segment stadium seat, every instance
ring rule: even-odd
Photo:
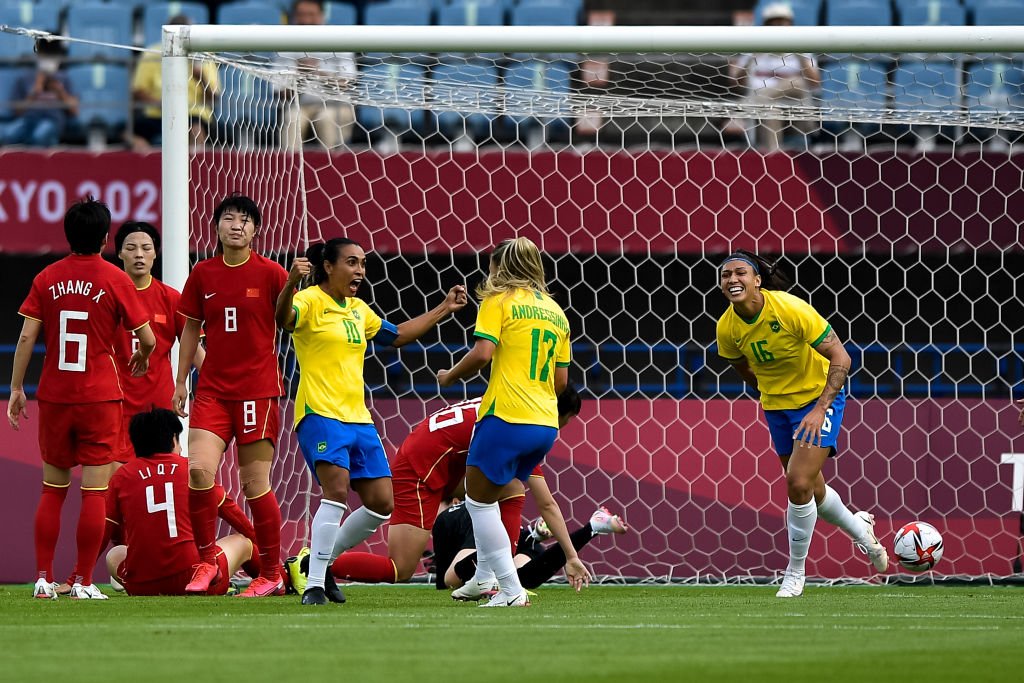
[[[823,107],[833,107],[881,109],[888,107],[887,66],[875,61],[867,62],[861,59],[845,59],[821,65],[821,96]]]
[[[511,7],[517,4],[521,6],[544,5],[553,5],[565,7],[573,10],[578,16],[584,8],[584,0],[519,0],[518,3],[512,2],[507,4]]]
[[[234,141],[238,144],[245,142],[256,142],[260,144],[269,144],[273,139],[277,125],[278,115],[278,101],[272,85],[269,81],[259,78],[247,71],[240,69],[220,69],[221,94],[214,110],[215,123],[219,134],[227,134],[229,140]]]
[[[505,7],[499,3],[489,2],[478,2],[474,0],[456,0],[456,2],[441,7],[438,13],[438,25],[468,25],[472,26],[479,25],[488,26],[503,25],[505,18]]]
[[[968,108],[995,111],[1019,111],[1024,103],[1024,64],[1017,62],[992,60],[975,63],[968,68],[965,92],[965,104]]]
[[[492,116],[482,113],[460,113],[458,109],[459,105],[469,105],[466,109],[472,109],[475,103],[482,100],[493,100],[499,96],[497,71],[493,64],[483,61],[462,61],[451,63],[443,63],[433,68],[434,96],[438,101],[454,103],[456,110],[437,111],[438,129],[449,139],[454,139],[466,132],[479,141],[488,137]],[[465,121],[465,131],[463,131],[463,121]]]
[[[358,17],[356,7],[350,4],[341,2],[324,2],[324,9],[325,23],[329,25],[341,25],[345,26],[358,24]]]
[[[79,99],[79,113],[77,118],[83,128],[99,124],[105,127],[109,136],[114,134],[125,125],[131,104],[129,70],[125,65],[99,64],[78,64],[68,68],[68,75],[75,92]]]
[[[220,6],[217,12],[217,24],[243,25],[274,25],[281,24],[284,18],[284,14],[279,6],[272,2],[255,2],[247,1],[233,3]]]
[[[893,81],[894,108],[899,109],[946,109],[960,106],[960,71],[958,65],[948,62],[917,60],[905,60],[898,64]]]
[[[34,48],[34,40],[26,36],[3,34],[0,38],[0,61],[11,61],[32,56]],[[0,6],[0,24],[15,26],[23,25],[21,21],[22,14],[19,9],[10,7]]]
[[[13,116],[11,96],[11,92],[14,84],[18,77],[23,73],[30,73],[30,70],[22,67],[4,67],[0,69],[0,120],[5,120]]]
[[[825,23],[829,25],[850,26],[868,26],[891,25],[893,21],[892,7],[887,0],[829,0],[825,10]]]
[[[575,7],[558,4],[525,4],[514,7],[511,14],[510,25],[559,26],[578,25],[579,13]]]
[[[993,26],[1024,25],[1024,4],[1017,0],[988,0],[978,3],[974,8],[974,24],[984,26]]]
[[[364,24],[369,25],[429,25],[431,21],[432,6],[426,3],[410,2],[403,0],[397,0],[390,2],[375,3],[365,7],[364,14]]]
[[[193,23],[204,24],[209,23],[209,9],[204,3],[194,2],[171,2],[150,4],[144,7],[142,16],[144,39],[144,45],[148,46],[158,43],[162,40],[162,27],[168,20],[177,15],[183,14],[189,17]]]
[[[966,9],[960,4],[943,0],[920,0],[916,1],[905,1],[898,6],[898,12],[901,25],[909,26],[914,25],[964,25],[966,21]]]
[[[568,94],[570,90],[570,75],[573,65],[565,61],[543,62],[536,59],[512,63],[506,70],[504,81],[506,88],[506,95],[512,98],[525,98],[532,101],[543,95],[559,95]],[[546,119],[550,117],[515,115],[507,118],[516,130],[512,133],[522,141],[527,142],[539,132],[543,134],[544,130],[539,126],[539,119]],[[542,111],[544,105],[529,103]]]
[[[0,10],[4,11],[3,17],[10,20],[4,22],[17,26],[44,30],[52,32],[59,32],[61,28],[60,21],[62,9],[61,3],[53,2],[34,3],[30,0],[0,0]]]
[[[783,3],[789,5],[792,11],[794,19],[794,25],[799,26],[814,26],[820,24],[821,8],[822,4],[821,0],[789,0]],[[754,21],[755,25],[760,25],[763,23],[762,16],[763,8],[770,4],[778,4],[772,0],[760,0],[754,9]]]
[[[383,127],[387,127],[393,134],[400,135],[411,130],[424,130],[425,114],[423,109],[412,109],[422,102],[426,85],[425,70],[423,66],[416,64],[380,63],[369,65],[361,70],[358,88],[366,91],[371,99],[384,102],[390,101],[396,104],[407,103],[410,108],[396,107],[372,107],[360,106],[357,110],[357,119],[362,127],[371,135]]]
[[[125,12],[124,8],[93,2],[71,5],[68,10],[67,17],[68,32],[72,37],[117,45],[133,45],[133,19],[131,14]],[[70,42],[68,56],[77,60],[90,59],[102,59],[125,60],[127,53],[122,49],[92,43]]]

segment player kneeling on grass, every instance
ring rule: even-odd
[[[452,596],[461,599],[455,594],[469,586],[472,594],[484,595],[472,589],[477,568],[477,556],[471,519],[464,505],[457,503],[438,515],[432,531],[436,577],[435,586],[438,590],[457,589]],[[525,589],[534,589],[550,579],[566,564],[565,552],[558,543],[543,544],[553,536],[543,519],[538,519],[532,527],[521,527],[514,551],[514,560],[520,582]],[[612,514],[602,506],[593,513],[588,523],[569,534],[573,546],[578,552],[598,535],[623,534],[629,529],[618,515]]]
[[[174,413],[164,408],[134,415],[129,424],[129,435],[137,457],[120,468],[110,481],[107,509],[108,532],[113,533],[118,525],[127,545],[113,546],[106,558],[108,570],[130,595],[188,595],[185,590],[200,559],[193,535],[188,510],[189,484],[188,461],[181,454],[180,437],[183,427]],[[207,595],[223,595],[229,590],[229,577],[253,556],[253,543],[239,533],[217,540],[216,558],[219,571],[218,578],[207,591]]]

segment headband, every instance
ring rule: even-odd
[[[748,257],[742,254],[732,254],[725,259],[724,259],[720,267],[724,267],[725,263],[732,261],[741,261],[750,265],[756,274],[760,275],[760,269],[757,263]]]

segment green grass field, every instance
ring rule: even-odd
[[[228,598],[129,598],[117,593],[106,602],[46,601],[30,599],[30,586],[1,586],[0,595],[0,681],[232,681],[445,682],[564,681],[613,682],[648,681],[928,681],[1013,681],[1024,668],[1024,590],[1010,587],[808,587],[803,598],[785,601],[774,598],[775,587],[594,586],[577,596],[566,587],[542,587],[528,609],[486,610],[454,601],[427,586],[376,587],[348,586],[348,604],[314,608],[300,606],[296,596],[253,601]],[[500,657],[502,663],[488,666],[488,655]]]

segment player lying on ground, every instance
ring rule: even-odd
[[[784,291],[790,283],[777,272],[773,262],[741,250],[725,258],[720,268],[720,288],[730,305],[717,324],[718,351],[753,389],[758,390],[771,437],[786,476],[788,496],[787,521],[790,543],[790,561],[776,597],[785,598],[801,596],[805,581],[805,562],[818,515],[844,530],[867,555],[877,571],[882,572],[887,568],[887,554],[873,533],[874,517],[866,512],[851,513],[834,489],[827,486],[821,472],[825,460],[835,455],[845,407],[845,384],[852,361],[832,327],[810,304]]]
[[[437,589],[455,588],[454,596],[462,588],[474,583],[477,556],[469,513],[461,503],[456,503],[437,516],[432,532],[436,578],[435,585]],[[532,527],[522,527],[515,545],[514,560],[520,582],[527,589],[535,588],[549,580],[565,565],[566,557],[560,545],[556,543],[545,545],[541,542],[551,538],[551,534],[541,519]],[[618,516],[601,507],[593,513],[588,523],[569,534],[574,547],[578,552],[598,535],[623,534],[629,529]],[[496,588],[486,591],[475,590],[476,599],[492,593]],[[467,600],[473,597],[456,598]]]
[[[113,546],[106,559],[110,573],[129,595],[186,595],[186,588],[200,559],[194,540],[187,508],[188,502],[188,460],[181,456],[179,437],[183,428],[175,414],[167,409],[158,408],[134,415],[129,424],[129,434],[136,457],[120,468],[111,479],[107,505],[108,532],[113,534],[118,528],[127,545]],[[216,541],[215,560],[219,569],[218,577],[206,592],[210,595],[221,595],[227,592],[231,575],[253,556],[253,542],[239,534],[233,534]]]
[[[427,417],[414,428],[399,447],[391,468],[394,493],[394,509],[388,529],[388,556],[349,551],[338,556],[331,568],[332,574],[339,579],[373,583],[405,582],[414,574],[429,540],[434,521],[443,502],[462,492],[465,475],[465,463],[481,399],[473,399],[449,406]],[[526,494],[520,482],[514,481],[520,488],[498,502],[500,513],[511,543],[518,540],[521,516]],[[538,466],[530,476],[531,489],[542,515],[548,523],[557,525],[561,515]],[[570,384],[558,398],[559,426],[564,426],[580,412],[581,398]],[[293,561],[287,566],[296,587],[303,583],[300,575],[308,572],[308,561],[300,551],[297,567]]]

